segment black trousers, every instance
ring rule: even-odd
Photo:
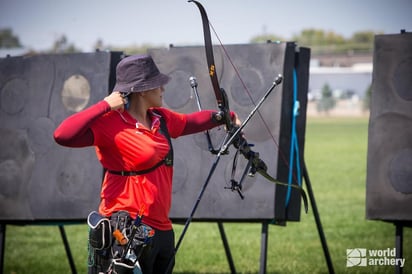
[[[139,263],[143,274],[171,274],[174,266],[174,248],[175,242],[173,230],[163,231],[159,230],[155,230],[155,234],[152,240],[150,247],[145,248],[142,255],[139,260]],[[110,249],[102,250],[103,251],[98,250],[89,253],[89,266],[88,273],[91,274],[106,273],[110,265],[112,259],[111,255],[112,253]],[[168,273],[166,271],[171,260],[172,260],[172,266]]]
[[[139,261],[143,274],[165,274],[172,273],[173,266],[170,271],[166,272],[169,262],[173,259],[172,263],[174,266],[174,231],[172,230],[164,231],[156,230],[152,243],[151,248],[148,248],[144,251],[142,256]]]

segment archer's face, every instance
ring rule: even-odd
[[[158,88],[146,91],[144,91],[144,99],[149,107],[161,107],[163,102],[163,94],[164,90],[163,86]]]

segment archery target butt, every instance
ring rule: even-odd
[[[41,55],[26,57],[11,57],[0,59],[0,128],[2,139],[0,143],[0,221],[30,221],[75,220],[85,219],[91,210],[95,210],[99,203],[102,168],[98,162],[93,148],[73,149],[58,146],[53,139],[53,133],[58,124],[66,117],[91,105],[105,97],[110,88],[109,84],[113,79],[113,70],[121,54],[103,52],[83,54]]]
[[[411,74],[412,70],[412,33],[375,36],[374,64],[371,107],[368,134],[367,176],[366,185],[366,217],[369,219],[391,221],[412,221],[412,174],[412,88]]]

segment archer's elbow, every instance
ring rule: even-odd
[[[54,132],[53,137],[56,143],[62,146],[75,148],[76,147],[81,147],[92,146],[94,141],[93,134],[89,131],[88,131],[84,134],[78,136],[74,135],[73,136],[71,132],[67,132],[63,131],[59,128],[57,128]]]
[[[53,137],[55,142],[60,145],[65,146],[69,146],[70,148],[70,144],[71,142],[69,137],[68,139],[68,136],[64,134],[58,129],[57,128],[54,132]]]

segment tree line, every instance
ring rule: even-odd
[[[347,38],[332,31],[327,31],[320,29],[304,29],[299,34],[295,35],[290,39],[286,39],[280,36],[273,34],[262,34],[252,37],[249,42],[254,43],[285,41],[295,41],[301,46],[310,47],[313,54],[331,54],[354,53],[370,53],[373,49],[373,43],[375,34],[381,34],[370,31],[363,31],[355,32],[351,37]],[[63,34],[55,40],[48,50],[40,53],[67,53],[82,52],[82,50],[72,43],[66,35]],[[139,45],[132,45],[125,47],[117,47],[109,44],[105,44],[101,39],[97,39],[93,47],[97,50],[102,50],[123,51],[132,54],[145,52],[149,47],[156,47],[156,45],[147,44]],[[22,45],[19,38],[13,32],[10,28],[0,29],[0,48],[20,48],[25,47],[30,49],[30,45]]]
[[[353,53],[368,53],[372,52],[373,48],[374,36],[377,34],[382,34],[381,32],[377,33],[370,31],[363,31],[355,32],[351,37],[347,38],[343,37],[343,36],[332,31],[327,31],[320,29],[313,29],[312,28],[303,30],[298,34],[291,37],[290,41],[295,41],[301,46],[310,47],[312,52],[316,54],[330,54]],[[279,41],[286,41],[284,38],[276,35],[268,34],[263,34],[251,38],[250,42]]]

